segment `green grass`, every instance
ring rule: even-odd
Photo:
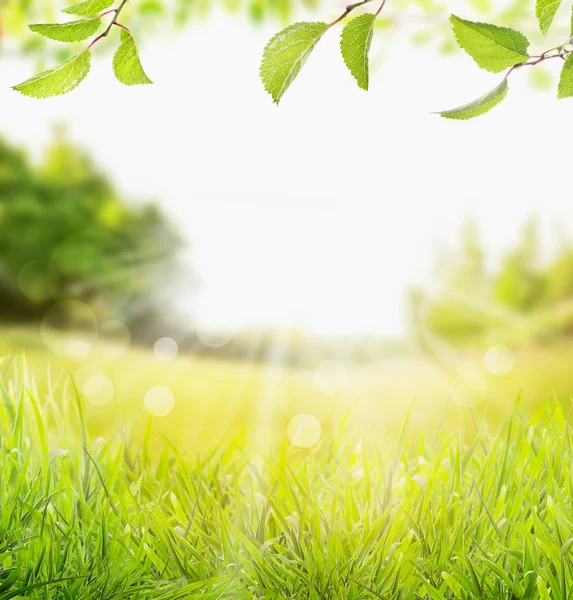
[[[251,455],[240,437],[209,453],[182,453],[149,422],[142,443],[135,442],[120,424],[108,441],[91,438],[80,395],[60,393],[38,394],[33,380],[14,364],[9,365],[0,388],[0,600],[29,597],[45,599],[152,600],[243,598],[332,600],[379,598],[386,600],[507,599],[565,600],[573,596],[573,504],[573,433],[558,402],[551,401],[526,420],[517,410],[496,436],[481,433],[466,444],[461,436],[432,439],[410,434],[408,420],[394,443],[355,442],[346,433],[346,422],[341,422],[338,432],[306,451],[283,445],[265,455]],[[159,458],[151,458],[151,444],[160,440]]]

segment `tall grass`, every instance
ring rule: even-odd
[[[82,399],[69,381],[69,393],[39,395],[23,369],[11,367],[0,386],[0,598],[173,600],[186,598],[335,599],[381,598],[386,600],[505,599],[565,599],[573,597],[571,550],[573,543],[573,434],[559,403],[553,400],[527,420],[516,412],[497,436],[480,435],[467,445],[459,436],[430,442],[421,437],[409,441],[407,422],[397,444],[386,448],[367,440],[357,446],[341,434],[307,452],[286,446],[265,456],[248,456],[240,438],[198,458],[185,456],[165,437],[159,459],[151,459],[152,438],[159,435],[150,421],[142,445],[135,445],[120,424],[111,440],[91,439],[84,415]]]

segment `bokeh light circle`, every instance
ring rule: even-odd
[[[52,263],[44,260],[34,260],[25,264],[20,271],[18,277],[18,283],[21,291],[28,299],[34,302],[39,303],[43,302],[52,298],[58,289],[59,275],[58,271]]]
[[[301,413],[292,418],[288,424],[287,429],[287,435],[292,444],[300,448],[309,448],[313,446],[320,440],[322,433],[322,428],[317,418],[311,414]]]
[[[348,373],[346,367],[340,362],[332,360],[322,362],[314,371],[313,378],[315,385],[323,394],[330,395],[335,395],[343,390],[348,385]]]
[[[103,406],[109,403],[113,399],[115,392],[113,383],[110,378],[101,373],[97,373],[89,376],[84,383],[81,389],[82,394],[85,400],[90,404],[94,406]]]
[[[97,319],[94,313],[88,305],[77,300],[65,300],[56,303],[47,310],[41,322],[41,336],[44,343],[50,351],[60,356],[66,357],[75,362],[83,362],[88,356],[92,349],[97,336]]]
[[[82,391],[83,386],[90,377],[94,375],[103,375],[104,373],[101,367],[96,364],[91,363],[83,365],[76,370],[74,374],[74,381],[78,389],[78,390]]]
[[[515,357],[511,349],[504,345],[495,345],[488,349],[484,356],[484,363],[488,371],[494,375],[503,376],[509,374],[515,365]]]
[[[196,332],[197,336],[202,344],[208,347],[218,349],[216,348],[221,348],[228,344],[233,339],[233,332],[220,330],[216,330],[203,327],[197,327]]]
[[[162,362],[169,362],[173,360],[177,357],[179,350],[178,345],[176,341],[169,337],[162,337],[156,341],[153,348],[155,357]]]
[[[454,383],[452,390],[452,395],[456,403],[465,407],[476,407],[485,402],[487,395],[487,385],[484,379],[479,373],[470,371],[461,374]]]
[[[169,388],[162,386],[157,386],[152,388],[145,394],[144,401],[144,405],[146,409],[151,415],[160,417],[169,415],[172,412],[175,405],[175,399],[173,393]]]

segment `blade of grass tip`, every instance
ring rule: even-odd
[[[388,599],[381,595],[371,588],[360,582],[351,578],[349,578],[349,582],[350,581],[367,591],[375,597],[380,599],[381,600],[386,600]]]
[[[80,432],[82,447],[89,453],[89,441],[83,400],[78,388],[73,377],[70,372],[69,376],[75,393],[76,405],[80,427]],[[83,454],[82,456],[82,462],[84,471],[83,476],[83,482],[82,486],[84,491],[84,495],[87,499],[89,495],[89,483],[91,475],[90,463]]]
[[[179,467],[183,478],[189,489],[194,489],[198,497],[200,492],[200,491],[196,483],[191,478],[188,472],[186,463],[174,444],[163,434],[158,432],[158,433],[164,440],[168,445],[173,453],[177,463]]]
[[[12,363],[13,359],[14,359],[16,350],[13,350],[0,376],[1,379],[3,379]]]
[[[82,446],[87,450],[89,450],[88,434],[87,425],[84,406],[83,399],[79,390],[71,373],[69,373],[70,379],[75,393],[76,405],[80,427],[80,431]]]
[[[152,430],[153,416],[150,414],[148,418],[144,436],[142,452],[143,457],[144,469],[145,471],[150,465],[150,458],[151,436]]]
[[[516,417],[521,397],[521,390],[518,395],[510,418],[508,423],[507,430],[506,441],[504,449],[500,474],[497,487],[495,499],[498,499],[501,489],[505,482],[505,475],[507,468],[507,464],[509,460],[509,455],[511,448],[511,440],[513,436]]]
[[[477,493],[492,525],[497,534],[503,543],[503,536],[488,507],[487,506],[479,488],[476,480],[473,478],[473,486]]]
[[[8,391],[6,387],[3,379],[0,379],[0,392],[1,392],[9,419],[13,422],[16,417],[16,409]]]
[[[92,456],[87,449],[83,448],[84,451],[88,458],[91,462],[97,474],[105,494],[109,501],[111,507],[115,515],[119,517],[119,514],[107,487],[100,470],[96,462]]]
[[[45,460],[49,460],[49,453],[48,442],[43,418],[41,412],[40,408],[33,394],[26,390],[27,395],[33,410],[36,421],[38,432],[39,441],[43,456]]]
[[[474,427],[476,431],[476,435],[483,450],[486,455],[487,453],[487,449],[483,440],[480,433],[479,426],[478,426],[472,406],[470,406],[469,409],[470,414]]]
[[[403,419],[400,432],[396,453],[394,457],[393,465],[388,475],[388,479],[384,496],[384,511],[389,505],[391,500],[393,483],[405,442],[407,426],[415,403],[415,398],[410,405]]]
[[[22,390],[19,396],[18,410],[13,430],[13,442],[17,448],[21,448],[23,440],[23,433],[24,401],[24,391]]]

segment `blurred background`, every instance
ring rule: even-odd
[[[508,101],[487,116],[467,123],[441,121],[432,111],[458,106],[494,87],[497,77],[480,71],[468,57],[456,51],[448,24],[448,8],[465,17],[509,25],[525,31],[540,52],[568,38],[569,16],[563,9],[549,38],[537,35],[530,1],[461,0],[450,7],[427,0],[392,0],[378,23],[372,51],[371,92],[358,90],[339,56],[336,32],[320,44],[278,109],[257,81],[260,56],[267,39],[283,25],[301,19],[328,20],[343,12],[344,3],[289,0],[132,0],[125,15],[139,42],[144,67],[156,85],[135,89],[117,84],[110,67],[112,40],[97,54],[90,77],[69,96],[40,102],[19,96],[8,87],[76,51],[27,32],[26,24],[59,20],[55,1],[0,0],[1,121],[0,128],[0,351],[5,369],[21,360],[25,375],[44,397],[57,400],[73,392],[70,375],[86,402],[93,432],[105,436],[121,425],[139,432],[152,415],[153,426],[190,452],[204,449],[244,432],[257,449],[285,441],[309,448],[343,424],[353,436],[393,436],[413,400],[412,425],[428,436],[440,428],[472,435],[477,426],[496,427],[511,410],[519,393],[525,410],[539,405],[555,394],[568,406],[573,386],[573,215],[568,194],[569,144],[562,124],[571,121],[572,103],[555,100],[559,64],[516,73]]]

